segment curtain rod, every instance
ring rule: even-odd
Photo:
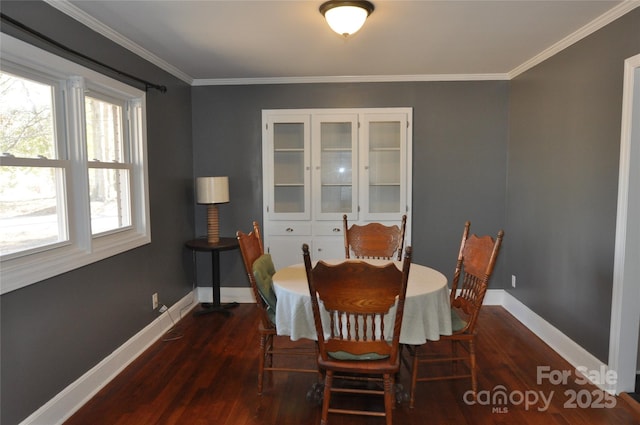
[[[79,52],[68,47],[33,29],[25,25],[2,13],[0,13],[1,20],[14,26],[52,45],[87,61],[116,73],[120,75],[143,84],[145,85],[145,92],[150,88],[156,89],[164,94],[167,90],[166,86],[155,84],[122,71]]]

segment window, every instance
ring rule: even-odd
[[[2,62],[0,68],[0,259],[1,292],[5,293],[150,242],[146,156],[145,93],[137,89],[2,34],[1,45]]]
[[[56,87],[53,83],[8,73],[1,70],[0,75],[0,147],[3,157],[0,169],[0,229],[2,233],[0,241],[0,255],[5,256],[68,240],[63,183],[68,163],[60,161],[54,118],[55,110]]]
[[[129,196],[129,182],[132,168],[124,149],[123,134],[123,105],[86,94],[85,98],[87,154],[89,161],[88,167],[91,221],[92,234],[129,227],[131,224],[131,216]]]

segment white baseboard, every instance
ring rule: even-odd
[[[19,425],[56,425],[61,424],[80,408],[134,360],[173,326],[173,321],[177,321],[197,305],[192,291],[175,304],[166,312],[162,314],[112,353],[24,420]]]
[[[611,392],[613,391],[606,382],[601,382],[595,378],[603,380],[608,371],[608,365],[602,362],[525,305],[506,291],[502,290],[503,294],[503,301],[502,306],[517,319],[575,368],[584,368],[587,372],[586,378],[601,389]],[[581,371],[573,371],[577,374]]]
[[[161,315],[111,354],[23,421],[20,425],[60,425],[91,398],[169,329],[174,325],[167,313]],[[584,367],[588,371],[608,371],[607,366],[503,289],[487,290],[484,304],[502,306],[574,367]],[[211,287],[198,287],[195,291],[188,294],[169,309],[169,314],[177,321],[199,303],[213,301],[213,292]],[[221,302],[255,303],[250,287],[222,287],[221,292]],[[598,382],[593,383],[602,389],[610,390]]]
[[[237,302],[240,303],[254,303],[255,301],[251,288],[247,287],[222,287],[220,295],[221,301],[223,303]],[[197,287],[197,298],[198,302],[213,302],[213,289],[210,287]]]
[[[488,289],[486,293],[483,301],[483,305],[493,305],[502,306],[504,302],[504,297],[505,291],[501,289]]]

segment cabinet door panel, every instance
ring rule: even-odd
[[[341,259],[345,257],[344,243],[342,237],[319,236],[314,238],[313,252],[312,259],[315,260],[330,260]]]
[[[320,220],[339,220],[344,213],[354,217],[357,211],[357,132],[358,114],[321,114],[312,118],[313,169],[314,217]]]
[[[361,204],[361,219],[367,221],[396,220],[408,210],[407,194],[408,190],[407,180],[411,177],[408,173],[407,136],[407,113],[372,113],[364,115],[362,125],[362,141],[360,145],[361,163],[360,193],[362,198]]]
[[[272,220],[310,220],[311,191],[310,180],[310,118],[308,114],[273,114],[263,113],[264,130],[263,137],[263,164],[269,164],[264,173],[264,194],[267,201],[265,208],[265,214]]]
[[[303,259],[302,244],[307,243],[313,250],[313,244],[311,236],[301,237],[273,236],[269,238],[268,246],[265,246],[265,251],[271,254],[276,270],[295,264],[303,263]]]

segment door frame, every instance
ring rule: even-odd
[[[640,326],[640,310],[637,306],[640,299],[640,247],[640,53],[625,60],[623,100],[621,131],[620,160],[614,267],[608,369],[617,372],[617,378],[608,390],[616,394],[635,391],[635,379],[638,357],[638,345]]]

